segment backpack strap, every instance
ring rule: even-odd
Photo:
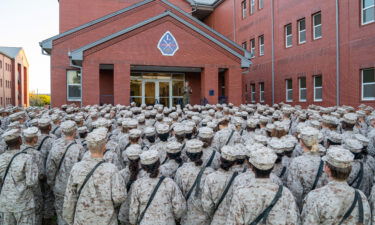
[[[152,193],[151,194],[146,206],[142,213],[141,213],[139,218],[137,220],[136,224],[139,225],[143,219],[146,212],[154,198],[160,186],[165,178],[163,175],[159,180]]]
[[[282,178],[284,175],[286,171],[286,167],[284,166],[279,176],[279,178]]]
[[[227,194],[234,180],[238,174],[238,172],[234,172],[231,177],[222,194],[219,200],[215,206],[213,214],[214,215],[217,210]]]
[[[126,150],[131,144],[132,143],[128,142],[124,149],[123,148],[122,152]]]
[[[5,182],[5,180],[7,176],[9,171],[12,164],[12,163],[17,156],[21,154],[28,154],[24,151],[19,151],[21,152],[16,153],[11,159],[9,163],[6,168],[5,173],[3,177],[2,181],[0,185],[0,194],[1,192],[1,191]]]
[[[323,167],[324,163],[322,159],[320,162],[318,171],[316,175],[315,180],[311,189],[312,190],[314,190],[316,187],[320,177],[321,177],[321,176],[323,172]]]
[[[348,219],[353,211],[358,201],[358,211],[359,215],[358,224],[363,224],[364,220],[363,204],[362,201],[361,197],[358,191],[359,190],[355,190],[355,194],[354,199],[351,205],[344,215],[339,224],[340,225]]]
[[[235,131],[233,130],[232,130],[230,135],[225,144],[226,145],[228,145]]]
[[[45,141],[49,138],[52,138],[49,136],[47,136],[43,138],[40,144],[37,149],[39,151],[40,151]]]
[[[214,151],[213,151],[210,157],[210,158],[207,163],[203,166],[202,167],[199,172],[192,186],[187,194],[186,198],[186,202],[189,199],[195,187],[198,186],[199,188],[200,184],[201,178],[205,169],[211,165],[216,152]]]
[[[353,187],[357,189],[360,187],[360,186],[362,182],[363,178],[363,162],[360,162],[360,169],[356,177],[356,178],[348,185],[353,186],[354,183],[357,182],[355,186]]]
[[[76,144],[75,140],[67,146],[65,151],[58,165],[58,167],[55,173],[55,177],[56,177],[61,167],[67,153],[69,149],[72,145]]]
[[[278,201],[281,197],[282,196],[283,186],[281,185],[280,184],[277,192],[274,198],[271,202],[269,206],[268,207],[264,209],[262,213],[256,217],[256,219],[252,221],[249,225],[254,225],[258,224],[263,218],[263,223],[265,223],[268,216],[270,212],[274,206]]]
[[[54,128],[52,132],[52,134],[56,134],[54,133],[56,132],[59,127],[60,129],[60,126],[58,126]]]
[[[99,166],[104,163],[105,163],[104,159],[103,161],[101,161],[95,165],[91,171],[89,172],[85,178],[85,179],[78,192],[77,193],[77,199],[79,199],[81,193],[86,184],[90,178],[94,173]]]

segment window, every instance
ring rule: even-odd
[[[255,56],[255,39],[251,39],[250,42],[250,51],[253,59]]]
[[[259,0],[258,3],[258,7],[259,9],[263,9],[264,5],[264,0]]]
[[[320,12],[313,15],[313,36],[314,40],[318,39],[322,37],[322,27],[321,18],[321,14]]]
[[[292,24],[289,24],[285,26],[285,44],[286,48],[288,48],[292,46]]]
[[[362,11],[361,9],[362,25],[363,25],[375,22],[375,0],[361,0],[361,5]]]
[[[304,17],[303,19],[299,20],[298,23],[298,43],[301,44],[305,43],[306,41],[306,22]]]
[[[306,100],[306,77],[302,77],[300,78],[299,79],[299,101],[301,102],[305,102]]]
[[[264,36],[262,35],[263,36],[259,36],[259,55],[262,56],[264,55]]]
[[[247,42],[246,41],[242,43],[242,49],[243,47],[246,51],[247,49]]]
[[[292,79],[287,79],[286,82],[286,101],[288,102],[292,102],[293,100],[293,92]]]
[[[251,102],[254,103],[256,102],[255,95],[256,95],[255,84],[252,84],[250,85],[251,89]]]
[[[0,59],[0,69],[2,69],[2,61]]]
[[[0,87],[3,87],[3,81],[4,80],[0,79]]]
[[[371,68],[367,69],[363,69],[361,70],[362,84],[362,100],[375,100],[375,70],[374,68]]]
[[[322,76],[314,76],[314,101],[319,102],[323,100],[323,93],[322,80]]]
[[[246,0],[245,0],[244,1],[243,0],[241,4],[242,14],[242,19],[246,18]]]
[[[252,15],[255,11],[255,0],[250,0],[250,14]]]
[[[264,83],[259,83],[260,93],[260,97],[259,95],[260,99],[259,97],[260,102],[264,102]]]
[[[72,70],[68,70],[67,73],[67,97],[68,101],[80,101],[81,99],[81,75],[79,71]]]

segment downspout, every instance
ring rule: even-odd
[[[339,28],[339,0],[336,0],[336,105],[339,106],[340,104],[340,51],[339,47],[340,47]]]
[[[236,42],[236,6],[235,8],[236,4],[236,0],[233,0],[233,41]]]
[[[72,61],[73,60],[70,60],[70,66],[72,67],[79,68],[80,70],[80,75],[81,73],[80,80],[81,87],[80,92],[81,98],[80,102],[80,106],[82,109],[83,95],[82,96],[83,89],[82,91],[83,87],[82,82],[83,71],[82,66],[78,66],[73,64]],[[71,59],[71,55],[70,50],[68,53],[70,59]]]
[[[272,36],[271,38],[272,60],[271,59],[272,63],[272,105],[275,104],[275,93],[274,95],[275,87],[275,67],[274,63],[275,59],[274,42],[274,0],[271,0],[271,17],[272,15],[271,24],[272,28],[271,35]]]

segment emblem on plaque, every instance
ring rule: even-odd
[[[162,54],[162,55],[167,56],[174,56],[174,54],[178,51],[179,47],[177,41],[171,32],[167,31],[161,38],[158,43],[158,48]]]

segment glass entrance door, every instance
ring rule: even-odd
[[[152,81],[144,81],[144,87],[143,89],[145,93],[143,95],[144,97],[143,102],[147,105],[154,105],[156,100],[156,87],[155,89],[156,83]]]
[[[144,80],[143,83],[143,88],[144,92],[142,102],[143,103],[147,105],[161,104],[168,107],[171,107],[171,100],[170,102],[171,94],[171,81],[164,81],[152,80],[148,79],[150,80]]]
[[[158,95],[159,99],[159,104],[161,104],[165,106],[170,107],[170,98],[171,94],[170,85],[171,82],[170,81],[166,82],[163,82],[159,81],[158,83],[159,91]]]

